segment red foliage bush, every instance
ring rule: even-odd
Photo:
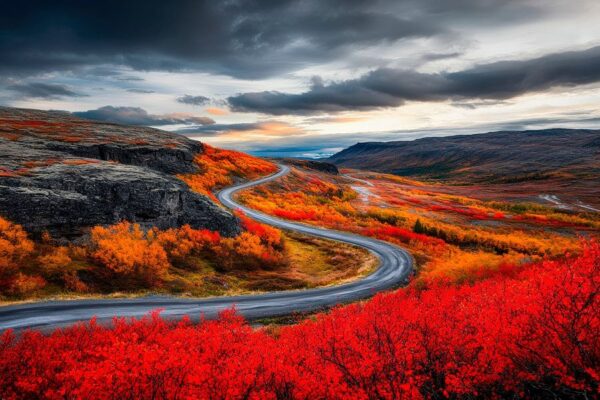
[[[195,157],[194,162],[199,167],[200,171],[196,173],[180,175],[178,177],[188,184],[192,190],[206,195],[216,200],[212,190],[231,184],[234,177],[241,177],[245,179],[252,179],[273,173],[277,170],[277,166],[271,162],[239,152],[214,148],[208,145],[204,144],[204,151]]]
[[[412,241],[420,242],[425,244],[442,246],[446,243],[444,241],[424,234],[416,233],[410,230],[404,228],[391,226],[386,226],[378,228],[367,228],[363,229],[363,234],[369,236],[376,237],[384,240],[390,237],[395,238],[403,242],[408,243]]]
[[[286,219],[299,221],[304,220],[313,220],[316,216],[316,212],[312,210],[305,211],[303,210],[289,210],[278,208],[273,210],[273,214],[278,217]]]
[[[46,336],[36,332],[26,332],[17,337],[9,331],[0,336],[0,399],[38,398],[61,399],[155,398],[289,399],[326,398],[332,399],[421,398],[514,398],[571,397],[591,398],[598,395],[600,358],[600,244],[588,243],[579,258],[533,265],[510,277],[497,276],[473,285],[435,287],[420,291],[413,289],[378,295],[368,302],[337,308],[331,312],[270,334],[264,330],[254,330],[231,312],[224,313],[220,320],[193,325],[189,321],[167,322],[154,315],[139,321],[116,320],[112,328],[99,326],[93,322],[54,332]]]
[[[426,207],[432,211],[446,211],[464,215],[472,219],[477,220],[484,220],[489,219],[488,214],[480,210],[468,208],[463,208],[450,205],[445,205],[437,204]],[[502,218],[504,217],[499,215],[502,213],[495,213],[492,218]]]
[[[281,231],[277,229],[270,226],[259,223],[246,217],[242,212],[235,213],[240,219],[245,230],[252,234],[257,236],[263,243],[269,246],[276,248],[281,249],[282,244],[282,240]]]
[[[232,238],[222,238],[215,248],[215,252],[219,263],[219,269],[227,271],[235,269],[242,269],[249,270],[261,268],[264,269],[272,269],[284,265],[287,261],[284,245],[280,231],[269,226],[261,224],[251,220],[241,213],[237,213],[245,230],[239,236]]]

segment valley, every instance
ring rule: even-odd
[[[324,0],[34,1],[3,1],[0,16],[0,400],[590,400],[600,398],[600,9],[599,0],[547,1],[536,0],[364,1]]]
[[[157,380],[165,398],[175,398],[181,390],[193,397],[213,397],[233,387],[236,393],[253,393],[253,398],[278,398],[283,384],[297,398],[354,393],[361,398],[406,396],[412,398],[428,392],[440,374],[456,376],[439,384],[449,393],[513,394],[576,390],[586,393],[595,390],[594,362],[596,358],[600,215],[574,191],[575,204],[556,190],[533,196],[530,180],[509,183],[514,190],[498,190],[500,182],[471,182],[399,176],[376,171],[339,167],[319,161],[266,160],[181,139],[177,147],[196,149],[177,153],[177,169],[162,154],[174,146],[116,140],[118,151],[105,151],[116,144],[93,134],[94,129],[109,130],[113,127],[84,121],[61,122],[60,129],[80,136],[65,143],[39,112],[32,121],[22,109],[5,123],[1,141],[19,152],[4,152],[0,185],[0,203],[20,206],[1,210],[22,224],[0,217],[0,355],[0,394],[18,398],[15,393],[58,393],[73,387],[81,397],[95,398],[97,393],[146,393]],[[100,206],[115,212],[81,213],[82,208]],[[50,147],[56,159],[37,159]],[[331,382],[326,388],[317,383],[325,372]],[[160,139],[162,131],[143,131]],[[122,136],[130,128],[115,126]]]
[[[225,211],[214,194],[224,187],[270,174],[277,170],[276,164],[241,153],[222,150],[159,130],[97,123],[54,112],[1,108],[0,113],[0,171],[0,233],[2,250],[0,264],[0,302],[5,304],[30,300],[132,297],[155,295],[174,295],[186,297],[201,297],[248,294],[281,290],[303,289],[336,284],[364,276],[377,266],[376,258],[363,249],[277,230],[254,222],[242,214]]]
[[[455,194],[454,186],[446,186],[440,183],[432,184],[393,175],[353,170],[342,170],[346,174],[338,176],[309,171],[296,170],[285,178],[240,194],[239,200],[248,206],[276,216],[332,229],[350,231],[388,241],[407,248],[416,257],[418,273],[411,284],[423,286],[444,282],[459,284],[522,269],[529,263],[549,258],[561,258],[566,254],[579,252],[581,238],[599,237],[600,229],[600,214],[581,210],[575,211],[529,202],[519,202],[499,200],[480,200],[474,195]],[[367,200],[364,193],[356,190],[357,185],[370,193]]]
[[[331,156],[329,161],[341,167],[375,171],[394,174],[432,183],[442,183],[440,190],[466,196],[475,196],[481,199],[495,199],[528,202],[546,202],[538,196],[546,194],[559,196],[569,203],[600,208],[600,182],[598,178],[600,171],[600,130],[548,129],[533,131],[509,131],[440,137],[431,137],[409,141],[359,143]]]

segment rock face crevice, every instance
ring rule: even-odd
[[[108,161],[113,161],[124,164],[142,166],[171,174],[188,173],[196,172],[197,168],[192,162],[195,154],[203,152],[203,147],[201,143],[191,143],[185,148],[157,148],[151,145],[142,145],[112,144],[106,143],[77,145],[58,143],[48,143],[46,147],[50,150],[66,153],[78,157],[91,158]]]
[[[130,127],[92,122],[71,117],[67,114],[5,108],[0,108],[0,215],[23,226],[32,234],[38,235],[47,230],[55,237],[73,239],[84,235],[91,226],[112,224],[124,220],[138,223],[147,228],[155,226],[162,229],[190,224],[193,228],[214,230],[231,237],[239,232],[239,220],[205,196],[192,192],[186,184],[173,175],[181,173],[192,173],[198,170],[193,162],[194,155],[203,151],[203,144],[178,135],[150,128]]]

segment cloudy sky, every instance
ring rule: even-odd
[[[17,2],[4,3],[0,18],[0,104],[19,107],[66,110],[83,117],[121,123],[153,126],[178,132],[215,145],[263,154],[324,156],[359,141],[405,140],[424,136],[482,132],[505,129],[538,129],[552,126],[600,128],[600,2],[596,0],[433,0],[185,1],[30,1],[25,6]]]

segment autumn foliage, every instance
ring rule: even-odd
[[[434,398],[592,398],[597,396],[600,370],[600,244],[584,243],[582,255],[576,258],[531,265],[515,274],[498,275],[472,285],[431,287],[425,290],[405,290],[379,295],[367,302],[342,307],[290,327],[255,330],[231,312],[224,313],[219,321],[206,321],[196,325],[188,321],[168,322],[155,315],[139,321],[115,320],[113,327],[100,326],[92,322],[45,335],[37,332],[26,332],[17,336],[9,331],[0,336],[0,399],[50,398],[77,398],[88,399],[133,398],[313,399]]]
[[[519,269],[522,264],[547,258],[559,257],[568,252],[579,252],[579,236],[597,237],[600,229],[600,218],[592,213],[561,212],[542,205],[481,200],[439,192],[448,188],[441,185],[428,186],[420,182],[390,175],[361,172],[369,180],[350,181],[344,177],[293,169],[291,174],[283,178],[241,193],[239,199],[248,206],[277,217],[370,236],[403,246],[415,256],[419,269],[415,284],[426,285],[439,281],[462,283],[484,278],[509,268]]]
[[[271,271],[287,264],[287,253],[281,232],[274,228],[257,223],[239,213],[242,224],[242,232],[234,237],[223,237],[217,232],[201,229],[194,229],[187,225],[177,228],[162,230],[156,228],[144,229],[138,224],[124,221],[110,226],[97,226],[91,229],[88,241],[77,245],[56,246],[47,232],[38,243],[30,240],[22,227],[0,218],[0,296],[23,298],[30,296],[46,286],[48,282],[70,292],[133,290],[144,288],[161,288],[174,267],[193,271],[208,262],[219,272],[258,270]],[[80,275],[85,276],[87,283],[82,280]]]
[[[132,277],[141,281],[150,286],[157,285],[166,274],[169,266],[166,252],[154,238],[152,232],[148,234],[141,229],[139,225],[126,222],[121,223],[108,227],[99,226],[92,229],[91,234],[92,257],[108,270],[118,276]]]
[[[245,232],[238,236],[233,238],[223,238],[217,246],[216,251],[222,266],[227,271],[235,268],[254,269],[261,267],[268,269],[273,269],[286,263],[284,249],[284,245],[280,231],[274,228],[253,221],[239,213]]]
[[[212,193],[213,189],[223,187],[232,184],[235,178],[253,179],[263,175],[267,175],[277,171],[277,166],[271,162],[239,152],[235,151],[219,149],[204,144],[204,149],[202,153],[197,155],[194,160],[200,171],[193,174],[179,175],[179,178],[186,182],[194,191],[207,195],[216,200]]]
[[[218,269],[225,271],[240,268],[245,270],[262,268],[271,269],[286,262],[281,233],[275,229],[252,221],[240,214],[244,231],[236,237],[221,237],[219,233],[206,230],[196,230],[186,225],[180,228],[173,228],[162,231],[154,228],[146,232],[139,225],[126,222],[107,227],[95,227],[91,233],[91,243],[92,257],[110,273],[120,279],[132,278],[148,287],[159,286],[173,264],[185,264],[186,258],[191,256],[202,257],[213,260]]]
[[[34,244],[27,236],[27,234],[21,226],[12,223],[0,217],[0,291],[13,289],[21,287],[27,279],[20,275],[19,266],[23,259],[30,255],[34,249]]]

